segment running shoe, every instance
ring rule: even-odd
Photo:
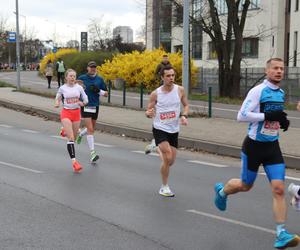
[[[82,140],[82,137],[79,133],[76,138],[76,143],[79,144],[80,144]]]
[[[167,186],[162,185],[159,191],[159,194],[166,197],[174,197],[175,195],[170,189],[168,185],[165,185]]]
[[[219,193],[220,190],[224,188],[224,184],[222,183],[216,183],[215,186],[215,202],[214,200],[215,204],[215,205],[219,210],[224,211],[226,210],[227,202],[227,197],[222,197]]]
[[[60,136],[62,137],[66,137],[66,135],[65,131],[63,127],[61,127],[60,132]]]
[[[99,158],[99,154],[98,156],[94,150],[92,151],[91,152],[91,158],[90,159],[91,163],[95,163]]]
[[[153,152],[156,152],[156,146],[155,141],[156,140],[152,139],[151,143],[147,145],[146,146],[144,152],[145,150],[145,154],[149,154]]]
[[[290,194],[291,198],[291,199],[290,203],[293,208],[298,211],[300,211],[300,199],[295,195],[299,192],[297,191],[298,187],[293,183],[291,183],[288,188],[288,193]]]
[[[77,173],[81,171],[82,169],[81,164],[80,166],[79,162],[75,161],[73,162],[73,166],[74,172],[76,172]]]
[[[275,240],[274,247],[278,249],[285,249],[289,247],[295,247],[299,244],[300,240],[300,238],[299,236],[295,234],[291,234],[285,230],[278,235]]]

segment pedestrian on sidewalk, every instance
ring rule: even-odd
[[[50,59],[49,59],[46,65],[45,70],[45,75],[47,79],[48,83],[48,89],[52,88],[51,87],[51,82],[53,75],[54,70],[54,66]]]
[[[89,102],[85,107],[81,107],[81,115],[84,121],[85,127],[79,133],[76,139],[77,144],[80,144],[83,136],[87,134],[87,140],[90,151],[90,159],[91,163],[95,163],[99,159],[99,155],[95,152],[94,141],[94,132],[99,111],[100,100],[100,96],[104,96],[107,97],[108,95],[107,89],[105,84],[103,78],[97,75],[97,68],[96,70],[97,65],[95,61],[90,61],[87,66],[87,73],[80,76],[78,78],[79,81],[82,81],[83,86],[88,97]]]
[[[76,72],[69,68],[66,72],[66,81],[67,83],[59,88],[56,97],[55,102],[55,106],[57,109],[62,101],[63,105],[60,116],[62,125],[63,125],[63,130],[65,134],[68,139],[67,145],[67,149],[70,157],[72,161],[73,168],[75,172],[79,172],[82,168],[78,161],[76,160],[75,156],[75,152],[74,141],[76,137],[80,124],[80,118],[81,120],[80,111],[80,107],[85,106],[88,102],[88,98],[83,89],[80,85],[76,83]]]
[[[285,93],[280,87],[280,83],[284,75],[284,63],[282,59],[278,58],[270,58],[266,64],[266,78],[262,83],[250,90],[240,109],[237,119],[242,122],[249,122],[248,134],[245,139],[242,147],[241,158],[242,162],[241,177],[238,179],[231,179],[225,185],[222,183],[216,183],[215,188],[215,204],[218,209],[222,211],[226,210],[228,196],[240,192],[247,192],[253,187],[259,167],[262,163],[271,186],[273,198],[273,211],[276,224],[276,237],[274,247],[280,249],[284,249],[288,247],[294,247],[298,245],[300,240],[299,236],[290,233],[286,230],[285,225],[287,218],[287,209],[284,190],[285,190],[284,182],[285,178],[285,164],[279,144],[279,129],[288,130],[289,122],[287,115],[284,111]]]
[[[157,65],[155,73],[156,77],[160,82],[160,86],[163,85],[163,80],[161,78],[161,72],[164,67],[168,66],[172,66],[170,62],[169,63],[169,58],[167,54],[164,54],[162,57],[162,61]]]
[[[66,68],[64,63],[61,58],[58,58],[58,60],[56,64],[57,78],[58,83],[58,87],[62,86],[61,85],[61,81],[63,86],[64,82],[64,77],[66,76],[64,76]]]
[[[156,144],[159,148],[159,153],[162,161],[161,166],[162,187],[158,190],[160,195],[168,197],[172,197],[175,195],[171,190],[168,183],[170,168],[174,163],[176,158],[176,150],[178,146],[178,136],[180,128],[180,122],[183,126],[188,124],[187,118],[189,110],[188,101],[183,87],[175,84],[175,69],[171,66],[167,66],[161,70],[161,77],[163,81],[163,85],[159,87],[151,93],[148,106],[145,114],[149,118],[153,118],[153,134]],[[182,115],[180,115],[181,103],[183,104],[183,110]]]

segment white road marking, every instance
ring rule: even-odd
[[[145,154],[145,152],[143,151],[132,151],[130,152],[141,154]],[[159,154],[157,153],[149,153],[151,154],[147,154],[150,155],[155,156],[159,156]]]
[[[111,145],[110,145],[98,143],[94,143],[94,145],[102,147],[111,148],[115,146]]]
[[[22,129],[23,132],[35,134],[36,134],[40,132],[32,130]]]
[[[24,167],[9,163],[0,161],[0,165],[4,165],[5,166],[14,168],[22,170],[27,171],[38,174],[40,174],[44,172],[40,171]]]
[[[4,124],[0,124],[0,127],[7,128],[12,128],[12,126]]]
[[[300,181],[300,178],[293,177],[287,176],[285,176],[285,179],[291,180]],[[265,175],[266,177],[266,173],[258,173],[261,175]]]
[[[250,224],[240,221],[227,218],[203,212],[195,210],[187,210],[185,211],[191,213],[195,214],[200,215],[218,220],[223,221],[230,223],[248,228],[249,228],[265,232],[272,234],[276,234],[277,233],[273,230],[266,228]]]
[[[187,162],[194,163],[204,165],[216,167],[222,168],[229,167],[226,165],[219,164],[207,162],[195,160],[190,160]]]

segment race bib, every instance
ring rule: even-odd
[[[172,121],[176,120],[176,112],[174,111],[168,111],[170,112],[166,112],[160,113],[160,122],[165,124],[168,123],[172,122]]]
[[[278,134],[278,132],[280,128],[280,123],[277,121],[264,121],[261,131],[261,135],[262,134],[270,136],[277,136]]]
[[[84,112],[89,113],[96,113],[96,107],[90,107],[86,106],[85,108],[84,106]]]

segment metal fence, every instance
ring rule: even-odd
[[[293,103],[297,103],[300,99],[300,67],[290,67],[285,69],[285,75],[281,85],[282,89],[284,89],[286,93],[286,97],[288,102]],[[193,92],[208,93],[208,88],[212,86],[212,95],[216,97],[219,93],[218,78],[218,68],[199,68],[197,80],[197,85],[193,88]],[[260,83],[264,78],[264,68],[241,68],[241,75],[240,88],[242,97],[246,95],[250,88]]]

